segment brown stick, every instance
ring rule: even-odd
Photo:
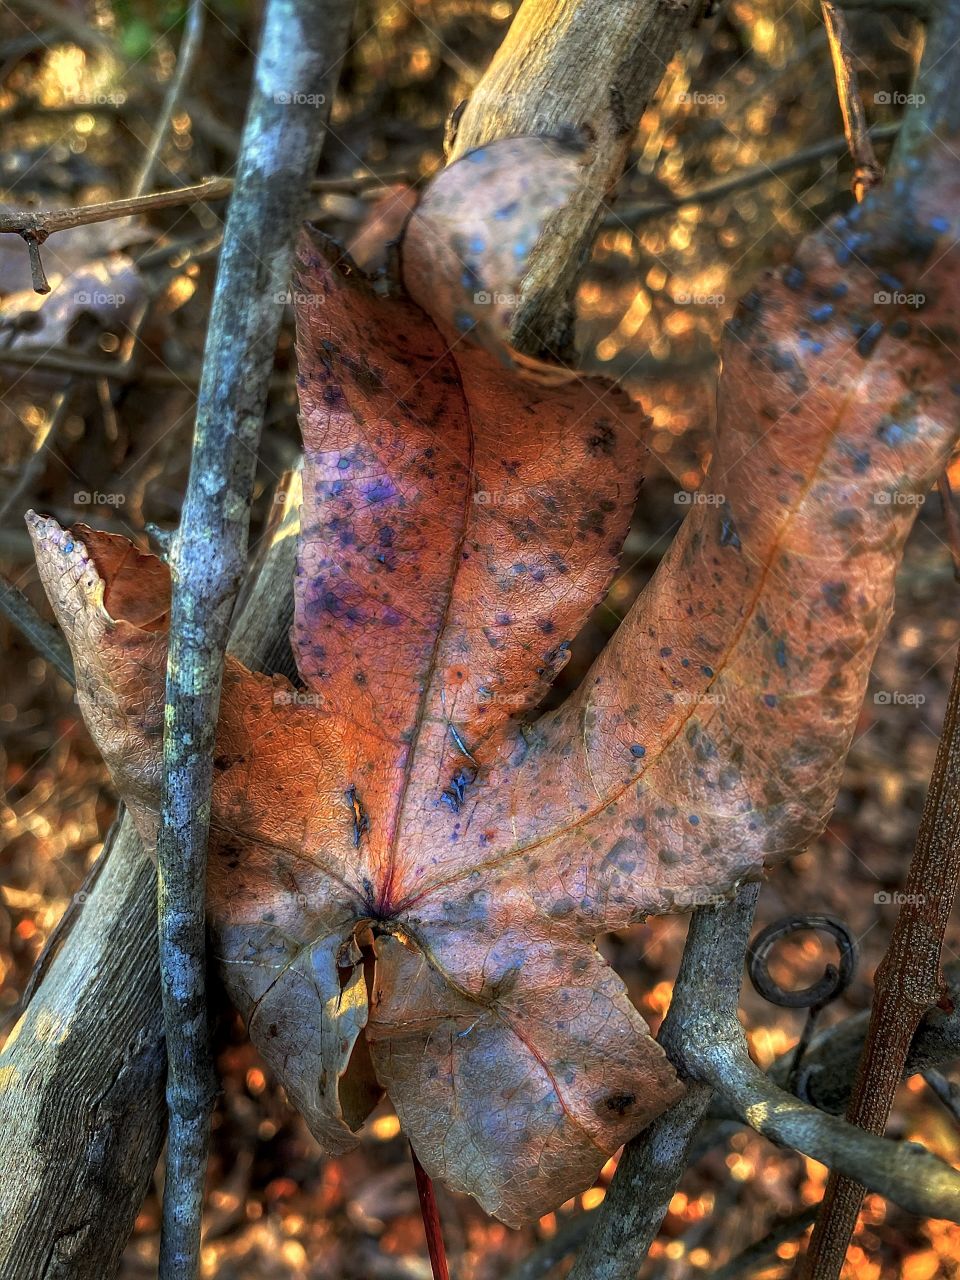
[[[211,201],[228,196],[233,188],[233,180],[229,178],[212,178],[196,185],[164,191],[67,208],[42,211],[23,209],[7,209],[0,212],[0,232],[32,236],[42,243],[50,234],[75,227],[200,201]]]
[[[12,209],[0,210],[0,233],[18,234],[24,239],[29,251],[34,290],[39,293],[49,292],[40,254],[40,247],[51,234],[81,226],[198,202],[208,202],[228,197],[233,190],[234,180],[219,176],[191,186],[67,208],[46,210]],[[311,183],[311,192],[339,192],[379,186],[402,178],[403,174],[369,175],[353,178],[318,179]]]
[[[0,233],[14,233],[23,236],[32,235],[42,241],[53,233],[85,225],[197,202],[208,202],[230,196],[235,182],[232,178],[215,177],[194,185],[110,201],[51,210],[0,209]],[[384,185],[403,179],[405,175],[400,171],[379,175],[373,173],[361,176],[317,179],[311,183],[311,192],[345,192]]]
[[[876,973],[874,998],[868,1032],[847,1119],[870,1133],[883,1134],[916,1029],[927,1011],[944,999],[946,988],[941,967],[942,938],[951,913],[960,874],[960,659],[957,660],[939,747],[900,910],[887,951]],[[821,1280],[839,1275],[865,1190],[861,1183],[831,1174],[810,1246],[797,1274]]]

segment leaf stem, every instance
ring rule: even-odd
[[[432,1181],[421,1164],[412,1145],[410,1149],[429,1256],[433,1273],[434,1280],[450,1280],[437,1203]]]

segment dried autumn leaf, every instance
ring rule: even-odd
[[[672,1071],[594,943],[598,934],[655,912],[687,908],[803,847],[829,814],[875,648],[891,608],[894,572],[917,503],[944,463],[954,438],[953,359],[932,332],[947,321],[955,257],[941,261],[921,320],[876,313],[876,270],[897,263],[917,273],[936,258],[945,229],[935,208],[921,207],[909,246],[886,228],[883,200],[807,240],[793,266],[746,299],[726,341],[718,446],[707,485],[651,584],[576,693],[556,711],[527,722],[609,579],[629,520],[641,458],[638,411],[602,383],[574,378],[547,386],[520,373],[497,343],[505,315],[478,324],[473,293],[510,295],[554,192],[570,178],[570,155],[531,140],[513,140],[468,163],[484,175],[484,210],[508,210],[495,237],[477,222],[465,160],[442,174],[411,219],[400,250],[409,294],[378,290],[329,240],[308,235],[300,252],[298,339],[306,467],[293,642],[305,690],[227,665],[217,747],[209,887],[211,921],[224,978],[255,1040],[326,1149],[343,1150],[384,1087],[424,1167],[511,1224],[539,1215],[588,1183],[604,1159],[679,1093]],[[42,577],[78,659],[83,710],[124,794],[133,793],[144,823],[155,798],[162,690],[161,591],[144,573],[141,603],[112,545],[32,517]]]

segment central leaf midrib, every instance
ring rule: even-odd
[[[461,558],[470,523],[474,480],[475,437],[472,412],[457,362],[449,346],[445,353],[454,374],[464,412],[467,435],[467,471],[460,531],[454,543],[451,557],[446,598],[422,681],[398,796],[392,808],[392,824],[388,840],[386,872],[378,897],[377,910],[384,915],[392,914],[391,897],[395,879],[398,847],[410,784],[414,774],[427,707],[432,694],[440,649],[449,621]]]

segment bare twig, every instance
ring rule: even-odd
[[[780,1245],[803,1234],[812,1223],[816,1214],[816,1206],[810,1206],[774,1224],[765,1236],[751,1245],[711,1274],[711,1280],[745,1280],[756,1270],[762,1266],[769,1266],[771,1259]]]
[[[867,192],[881,180],[883,171],[876,157],[867,128],[862,100],[854,67],[849,31],[845,17],[833,0],[821,0],[821,7],[834,69],[838,95],[847,143],[854,166],[852,188],[856,201],[861,201]]]
[[[735,172],[729,177],[689,192],[660,197],[651,201],[615,207],[603,220],[601,225],[606,229],[620,229],[626,225],[632,227],[643,221],[691,204],[708,204],[740,191],[749,189],[791,170],[805,167],[817,160],[844,152],[847,148],[847,139],[843,136],[836,136],[775,160]],[[870,130],[870,138],[876,141],[884,141],[895,138],[900,128],[899,122],[876,126]]]
[[[234,180],[226,177],[215,177],[190,186],[67,208],[43,210],[0,208],[0,233],[33,234],[44,240],[53,233],[85,225],[197,202],[210,202],[229,196],[234,188]],[[308,185],[311,192],[318,193],[351,192],[404,180],[407,175],[399,170],[380,175],[373,174],[315,179]]]
[[[12,509],[29,490],[40,474],[47,459],[48,451],[56,440],[64,421],[70,410],[77,388],[77,380],[71,379],[63,389],[57,393],[44,431],[27,461],[22,465],[17,479],[0,505],[0,525],[4,522]]]
[[[347,39],[353,6],[345,0],[269,0],[208,327],[190,475],[182,516],[170,557],[173,588],[166,694],[163,779],[158,847],[161,978],[169,1062],[167,1095],[170,1117],[160,1262],[161,1280],[192,1280],[196,1272],[210,1105],[214,1093],[205,997],[205,884],[213,753],[228,629],[244,571],[256,455],[282,309],[276,297],[287,285],[295,239],[323,140],[326,117]]]
[[[0,611],[15,624],[42,656],[46,658],[63,677],[73,684],[75,680],[72,656],[66,643],[58,629],[41,617],[27,598],[16,586],[0,574]]]
[[[147,152],[133,188],[133,196],[139,196],[149,186],[176,107],[200,47],[203,33],[206,6],[203,0],[189,0],[183,37],[179,48],[176,67],[167,89],[159,116]]]
[[[228,178],[214,178],[198,184],[175,189],[68,208],[46,210],[12,209],[6,208],[0,211],[0,233],[4,232],[37,237],[42,243],[50,234],[80,226],[145,213],[158,209],[188,204],[195,201],[210,201],[229,196],[233,189],[233,180]]]
[[[234,187],[234,179],[218,177],[190,186],[69,208],[42,210],[0,208],[0,233],[20,234],[29,248],[34,288],[39,293],[49,293],[49,286],[44,273],[39,248],[51,234],[81,226],[198,202],[210,202],[230,196]],[[373,188],[406,178],[402,172],[381,175],[369,174],[354,177],[316,179],[309,184],[311,192],[330,193]]]

